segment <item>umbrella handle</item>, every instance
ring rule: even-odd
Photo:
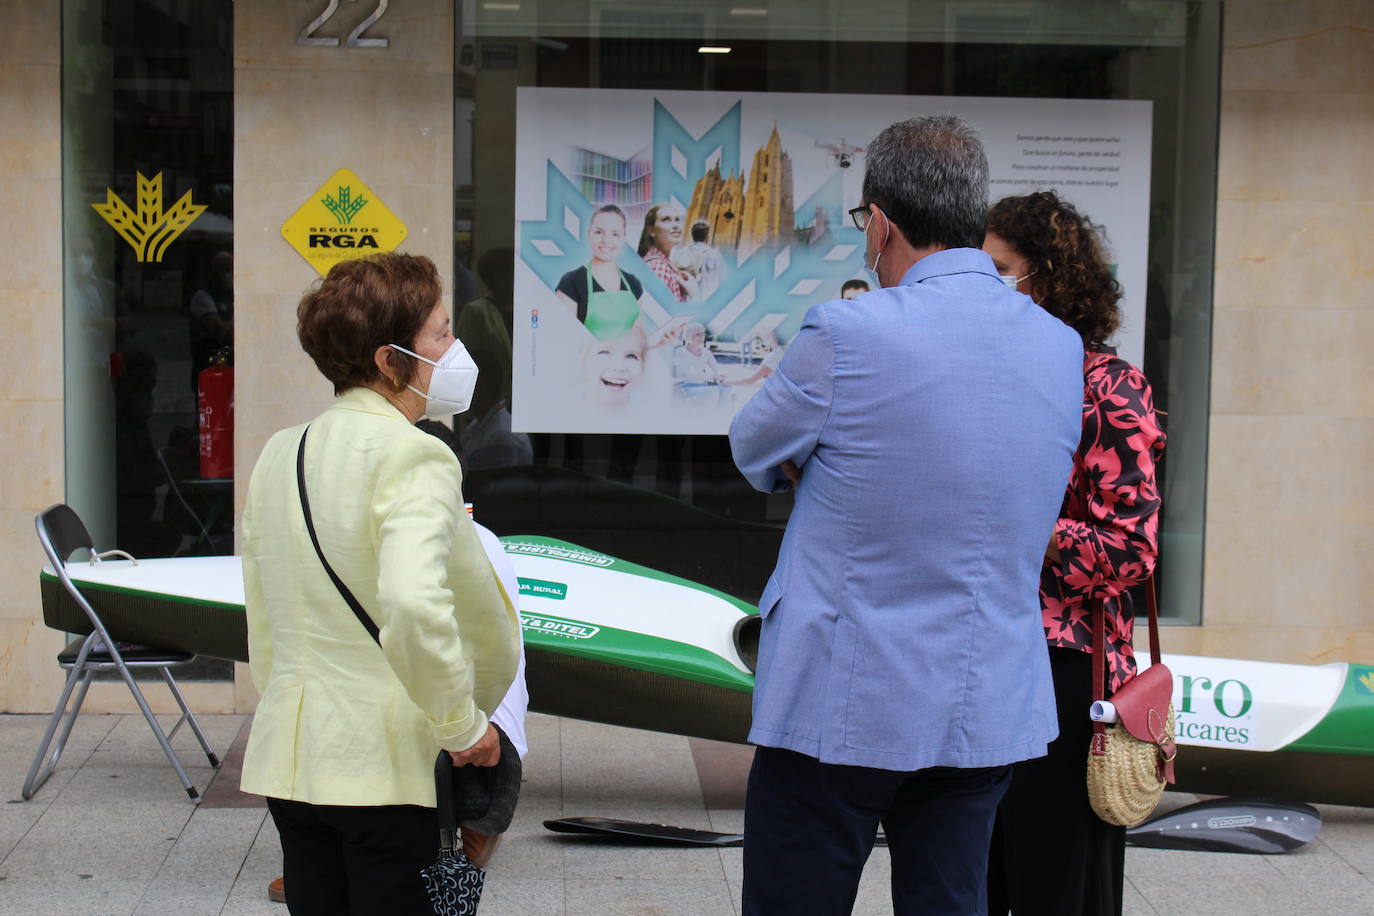
[[[439,828],[439,841],[441,849],[451,851],[457,848],[459,833],[454,813],[453,796],[453,765],[452,758],[448,751],[441,749],[436,757],[435,770],[436,803]]]

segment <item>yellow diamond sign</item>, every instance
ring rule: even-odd
[[[339,169],[282,226],[282,236],[323,276],[337,262],[397,248],[407,236],[406,227],[351,170]]]

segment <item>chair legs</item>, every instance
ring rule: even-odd
[[[211,766],[219,768],[220,762],[212,747],[187,703],[169,669],[161,668],[161,673],[168,687],[182,710],[182,715],[177,724],[168,735],[169,740],[183,722],[188,723],[202,748]]]
[[[95,669],[72,667],[43,738],[36,752],[21,792],[25,800],[31,798],[50,776],[59,761],[93,678]],[[191,801],[197,805],[202,801],[201,795],[189,778],[170,743],[170,738],[184,722],[189,723],[211,766],[218,768],[220,762],[169,670],[164,667],[159,670],[183,713],[170,733],[164,732],[131,674],[125,667],[118,669],[164,753],[176,772]],[[49,756],[48,751],[59,723],[63,720],[68,700],[78,679],[82,682],[72,709],[66,714],[61,733]]]
[[[72,667],[42,740],[35,754],[21,791],[22,798],[26,800],[32,797],[47,780],[55,768],[62,754],[93,677],[94,670],[86,669],[82,678],[82,668]],[[71,712],[66,715],[61,734],[49,758],[48,750],[58,725],[63,719],[65,710],[73,688],[79,677],[83,682]]]
[[[200,804],[202,797],[189,778],[171,745],[167,735],[160,726],[128,669],[120,668],[121,673],[145,719],[154,733],[167,758],[174,768],[189,797],[194,804]],[[185,704],[178,691],[174,691],[185,715],[186,709]],[[194,730],[200,738],[200,728],[196,725]],[[164,677],[168,672],[163,668]]]

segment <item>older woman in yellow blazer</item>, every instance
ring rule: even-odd
[[[413,426],[420,417],[456,412],[472,365],[451,334],[435,266],[426,258],[384,254],[338,264],[298,305],[298,333],[303,347],[336,390],[336,402],[308,424],[280,431],[269,440],[253,472],[241,526],[251,673],[260,698],[245,756],[241,785],[244,792],[265,795],[282,840],[288,905],[292,913],[426,913],[430,905],[418,871],[433,861],[437,848],[433,761],[440,748],[451,751],[456,764],[495,765],[500,742],[488,720],[515,675],[518,646],[517,615],[490,565],[463,504],[460,466],[447,445]],[[297,483],[297,456],[304,435],[303,474],[320,551],[378,628],[379,647],[333,585],[308,535]]]

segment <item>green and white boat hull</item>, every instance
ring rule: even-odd
[[[1374,807],[1374,666],[1339,662],[1319,667],[1210,657],[1163,654],[1163,661],[1173,673],[1180,753],[1176,767],[1179,788],[1203,794],[1261,796],[1291,800]]]
[[[534,535],[501,538],[520,580],[519,610],[525,640],[530,707],[532,711],[718,740],[743,742],[748,732],[753,681],[751,638],[757,640],[757,611],[751,605],[703,585],[560,541]],[[1312,666],[1169,654],[1163,656],[1174,675],[1179,744],[1178,789],[1211,794],[1258,795],[1302,801],[1374,806],[1374,666],[1342,663]],[[237,557],[144,560],[136,567],[121,561],[69,566],[118,638],[244,661],[247,657],[240,562]],[[42,576],[45,620],[52,628],[88,632],[84,617],[49,571]]]
[[[757,613],[755,607],[697,583],[548,538],[525,536],[501,538],[520,580],[519,606],[526,651],[531,710],[639,728],[738,742],[747,737],[754,675],[732,640],[738,623]]]

